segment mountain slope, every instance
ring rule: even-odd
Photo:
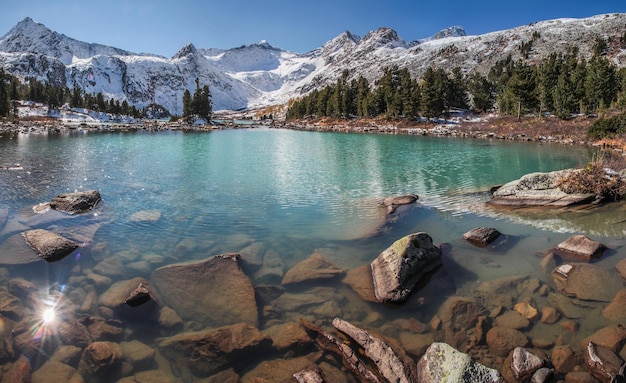
[[[618,66],[626,66],[626,50],[620,48],[619,40],[626,30],[626,14],[610,14],[581,19],[556,19],[477,36],[467,36],[461,27],[450,27],[428,38],[411,42],[403,41],[394,29],[384,28],[369,32],[362,38],[346,31],[317,49],[301,54],[278,49],[265,42],[226,50],[197,48],[189,43],[171,58],[147,54],[138,54],[107,46],[82,42],[52,31],[29,18],[22,20],[0,39],[0,64],[5,70],[22,78],[33,77],[56,85],[77,86],[89,93],[102,92],[106,98],[116,98],[141,108],[154,102],[164,106],[172,113],[182,113],[182,95],[185,89],[195,90],[195,78],[210,86],[215,110],[248,108],[279,104],[334,82],[345,70],[349,70],[349,80],[364,75],[372,84],[381,74],[383,68],[392,65],[408,68],[412,75],[418,77],[431,65],[449,70],[457,66],[467,73],[478,71],[484,74],[499,60],[510,54],[516,59],[522,56],[520,45],[532,41],[528,59],[536,62],[553,52],[565,52],[576,46],[583,57],[589,57],[597,38],[609,41],[609,56]]]

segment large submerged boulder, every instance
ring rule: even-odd
[[[305,260],[297,264],[285,274],[282,280],[282,284],[284,285],[308,281],[333,278],[344,274],[344,271],[333,264],[332,262],[316,252]]]
[[[239,323],[244,323],[257,326],[258,322],[258,311],[253,284],[249,277],[245,275],[241,268],[240,256],[236,254],[223,254],[198,262],[182,263],[165,266],[158,269],[153,272],[151,279],[166,304],[173,309],[186,321],[191,321],[210,327],[217,327]]]
[[[517,180],[512,181],[499,188],[493,193],[491,203],[496,205],[515,206],[545,206],[562,207],[593,202],[596,198],[596,195],[592,193],[579,194],[575,193],[568,194],[559,188],[559,182],[576,170],[572,169],[563,170],[545,173],[532,173],[524,176]]]
[[[50,207],[53,209],[71,214],[82,214],[92,209],[97,203],[101,201],[101,197],[99,191],[95,190],[89,190],[78,192],[61,194],[51,200]]]
[[[379,302],[401,302],[405,301],[421,278],[441,265],[441,249],[433,244],[432,239],[427,233],[419,232],[404,237],[398,240],[380,254],[370,265],[372,273],[375,295]]]
[[[79,245],[55,233],[42,229],[35,229],[33,230],[29,230],[23,233],[26,242],[40,257],[49,262],[55,262],[62,259],[74,251]]]
[[[613,269],[607,269],[594,265],[583,263],[571,263],[564,264],[554,269],[551,274],[552,279],[557,290],[566,295],[575,297],[579,299],[604,302],[611,302],[619,290],[624,287],[624,282],[617,272]]]

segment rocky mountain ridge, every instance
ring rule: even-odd
[[[621,48],[620,39],[626,30],[626,14],[606,14],[583,19],[556,19],[482,35],[468,36],[461,27],[450,27],[426,39],[406,42],[391,28],[380,28],[361,37],[347,31],[318,48],[306,53],[296,53],[273,47],[266,41],[231,49],[198,49],[190,43],[170,58],[143,53],[138,54],[107,46],[82,42],[53,31],[29,18],[22,20],[0,39],[0,65],[4,70],[21,78],[34,77],[42,81],[71,88],[78,86],[88,93],[102,92],[105,97],[125,100],[140,108],[152,103],[162,104],[173,114],[182,114],[182,95],[185,89],[195,90],[195,78],[210,86],[215,110],[235,110],[280,104],[334,82],[346,68],[350,71],[350,78],[365,77],[372,83],[380,76],[383,68],[392,65],[408,68],[413,76],[420,76],[430,65],[450,69],[459,66],[466,74],[475,71],[486,73],[494,63],[510,53],[514,59],[523,57],[519,45],[533,41],[527,59],[537,61],[553,52],[565,52],[576,46],[583,57],[588,57],[599,37],[609,42],[608,56],[619,66],[626,66],[626,49]]]

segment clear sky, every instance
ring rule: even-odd
[[[549,19],[568,17],[580,18],[606,13],[626,12],[626,0],[377,0],[277,0],[255,1],[231,0],[103,0],[99,1],[45,0],[4,0],[0,6],[0,36],[5,34],[16,24],[27,16],[55,31],[82,41],[104,44],[139,53],[154,53],[169,57],[189,42],[200,48],[231,48],[267,40],[272,46],[301,53],[315,49],[346,30],[361,36],[380,27],[394,28],[404,40],[409,41],[427,37],[450,25],[462,25],[469,35],[481,34]]]

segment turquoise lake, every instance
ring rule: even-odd
[[[624,245],[626,208],[622,202],[592,210],[550,211],[505,211],[488,206],[490,188],[526,174],[585,166],[596,152],[591,148],[565,145],[418,136],[306,132],[265,128],[252,128],[199,133],[177,132],[130,132],[51,134],[6,134],[0,138],[0,165],[8,166],[19,163],[23,170],[0,170],[0,211],[7,217],[4,226],[0,215],[0,249],[3,260],[12,249],[16,234],[28,228],[44,228],[70,232],[77,226],[92,227],[80,257],[72,256],[53,264],[39,262],[26,265],[5,264],[8,276],[28,279],[40,286],[62,285],[70,298],[80,301],[80,293],[72,294],[72,278],[97,264],[90,254],[105,247],[108,254],[132,265],[114,279],[148,278],[155,268],[172,263],[203,259],[223,253],[240,252],[253,245],[278,255],[283,273],[316,251],[345,271],[368,263],[396,240],[412,232],[426,231],[436,244],[444,244],[444,265],[433,277],[434,284],[419,291],[401,308],[363,302],[340,278],[309,287],[329,289],[336,304],[330,309],[301,308],[283,314],[283,321],[298,321],[302,315],[320,325],[327,325],[335,315],[384,332],[384,323],[398,318],[414,318],[427,324],[447,296],[468,293],[478,282],[513,275],[529,274],[549,285],[550,277],[541,271],[539,254],[574,234],[585,234],[608,245],[610,251],[596,264],[611,267],[625,256]],[[100,190],[103,200],[96,210],[83,216],[55,220],[33,213],[32,207],[63,193],[91,189]],[[510,239],[498,249],[480,249],[463,241],[462,234],[476,227],[495,227]],[[416,193],[420,200],[388,217],[378,203],[384,197]],[[280,275],[264,275],[255,270],[250,276],[255,286],[280,286]],[[581,330],[573,341],[602,325],[592,310],[588,318],[580,319]],[[533,329],[526,334],[533,338],[533,331],[541,331],[541,338],[556,338],[560,330]],[[282,321],[261,318],[259,327],[262,331]],[[162,260],[154,263],[139,262],[149,254]],[[378,313],[383,320],[365,323],[371,313]],[[292,294],[306,293],[308,286],[299,286]],[[241,375],[255,366],[244,366]]]

